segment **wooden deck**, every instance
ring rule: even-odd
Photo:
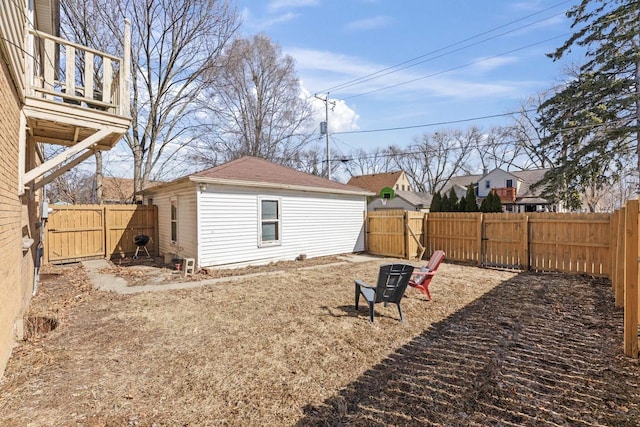
[[[130,97],[131,74],[130,67],[130,23],[125,20],[123,53],[120,57],[77,44],[33,28],[27,28],[26,50],[30,59],[26,64],[25,71],[24,116],[27,131],[20,146],[40,143],[64,146],[65,150],[56,156],[29,170],[21,171],[21,182],[26,185],[31,182],[34,189],[40,188],[100,150],[110,150],[128,130],[131,124]]]

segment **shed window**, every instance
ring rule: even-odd
[[[506,187],[509,188],[513,188],[513,180],[511,179],[507,179],[506,182]]]
[[[177,227],[178,223],[177,206],[177,199],[172,197],[171,202],[171,239],[172,243],[178,242],[177,241]]]
[[[259,245],[261,246],[266,245],[279,244],[281,237],[281,218],[280,199],[260,199],[259,207],[260,227]]]

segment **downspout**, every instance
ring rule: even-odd
[[[41,264],[41,260],[43,255],[44,250],[45,230],[48,217],[48,204],[46,201],[46,187],[43,187],[42,192],[42,197],[40,219],[41,219],[40,226],[40,240],[36,249],[35,266],[34,272],[33,289],[32,296],[37,295],[39,276],[39,272]]]

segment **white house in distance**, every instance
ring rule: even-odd
[[[468,175],[451,178],[443,188],[441,192],[442,195],[448,194],[452,186],[459,199],[465,195],[467,186],[471,184],[476,187],[476,192],[479,202],[487,196],[490,191],[495,191],[500,197],[505,212],[537,212],[557,210],[550,202],[540,196],[540,189],[533,190],[531,186],[541,180],[549,169],[540,169],[520,171],[507,171],[497,168],[491,171],[476,175]]]
[[[144,203],[158,205],[159,248],[161,253],[179,258],[195,258],[197,267],[234,267],[263,264],[284,260],[293,260],[304,253],[308,258],[365,251],[364,229],[367,206],[366,198],[375,194],[363,189],[301,172],[254,157],[244,157],[143,191]]]

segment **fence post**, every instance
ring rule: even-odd
[[[428,243],[428,218],[429,214],[428,213],[424,213],[423,220],[423,247],[425,247],[425,251],[427,251],[429,255],[432,254],[433,250],[429,247]]]
[[[369,243],[368,234],[369,220],[369,216],[367,215],[367,211],[366,208],[363,212],[363,216],[364,222],[363,224],[364,228],[364,248],[365,252],[369,253]]]
[[[623,206],[619,211],[618,224],[618,233],[617,256],[617,263],[616,267],[617,269],[616,280],[617,278],[615,293],[615,305],[619,307],[624,307],[624,288],[626,280],[626,270],[625,266],[626,260],[625,254],[626,246],[626,234],[625,230],[626,218],[626,212],[627,208]]]
[[[410,253],[409,224],[408,211],[404,210],[406,211],[403,211],[403,221],[404,225],[403,228],[404,234],[403,232],[404,240],[404,259],[409,259],[410,257],[409,253]]]
[[[617,256],[618,232],[617,224],[619,211],[617,210],[612,213],[610,220],[610,236],[611,234],[609,250],[611,259],[610,264],[611,268],[609,276],[614,294],[615,294],[616,285],[617,281],[617,266],[616,262]]]
[[[522,267],[524,271],[528,271],[530,267],[530,263],[529,254],[530,253],[529,246],[529,220],[528,222],[529,217],[525,214],[523,217],[522,232],[522,258],[523,256],[522,263]]]
[[[638,249],[638,237],[639,205],[638,200],[631,200],[627,202],[626,213],[626,252],[625,261],[626,267],[624,297],[624,352],[627,357],[638,358],[638,259],[639,252]]]
[[[476,254],[477,258],[476,262],[479,267],[482,263],[483,256],[482,251],[482,244],[483,222],[483,213],[479,213],[477,222],[476,239],[477,250]]]
[[[108,235],[109,235],[107,221],[107,217],[109,213],[108,205],[103,205],[101,210],[102,216],[102,234],[104,251],[105,251],[104,257],[108,259],[107,253],[109,253],[109,243],[110,243]]]

